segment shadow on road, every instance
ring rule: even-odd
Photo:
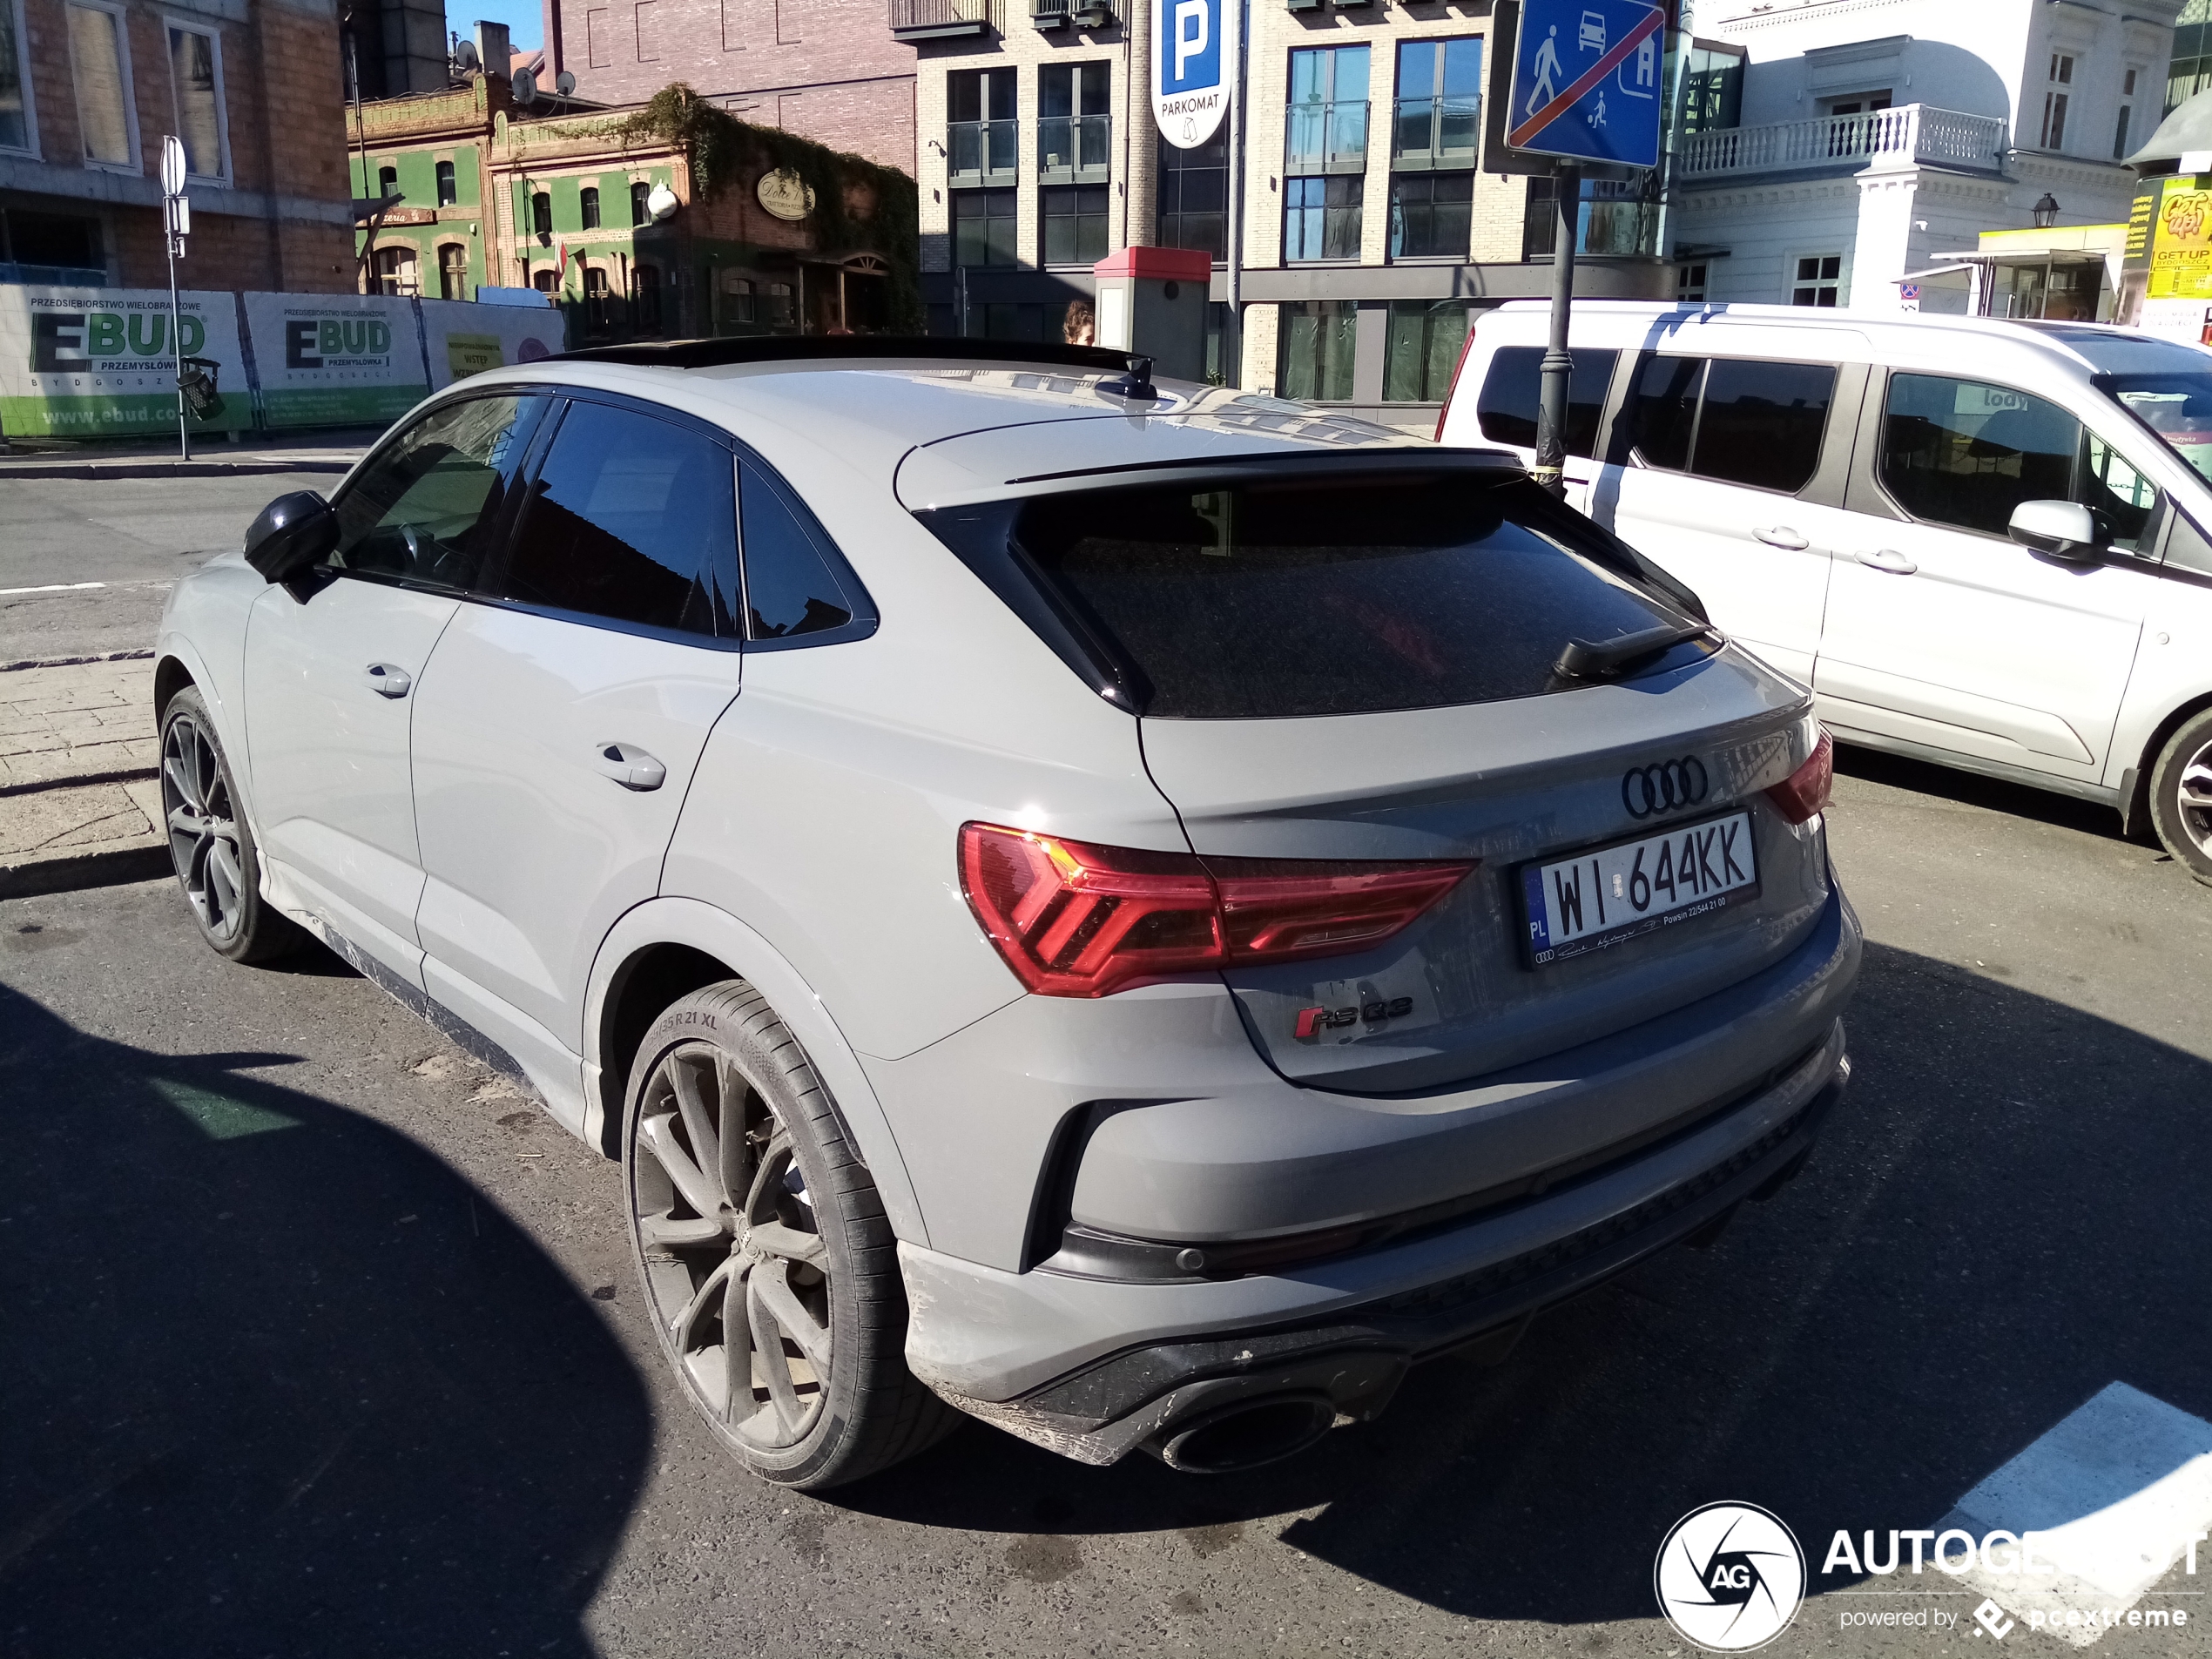
[[[1817,1574],[1833,1530],[1928,1527],[1975,1482],[2115,1378],[2197,1414],[2212,1413],[2212,1063],[2104,1020],[1917,955],[1871,946],[1851,1029],[1857,1081],[1803,1177],[1767,1206],[1747,1208],[1711,1251],[1672,1251],[1541,1322],[1501,1368],[1446,1359],[1419,1367],[1376,1425],[1339,1432],[1304,1459],[1238,1478],[1178,1477],[1140,1454],[1106,1472],[1084,1469],[976,1426],[924,1460],[836,1498],[846,1505],[927,1525],[1081,1535],[1184,1527],[1201,1552],[1236,1538],[1242,1521],[1318,1508],[1283,1532],[1285,1542],[1395,1591],[1465,1615],[1569,1623],[1652,1615],[1651,1559],[1671,1522],[1703,1502],[1738,1498],[1768,1506],[1795,1527],[1811,1558],[1816,1592],[1847,1582]]]
[[[1851,744],[1838,744],[1834,765],[1839,773],[1918,794],[1985,808],[1994,812],[2082,832],[2105,840],[2122,840],[2121,815],[2114,808],[2060,793]]]
[[[83,1035],[23,995],[0,987],[0,1283],[7,1360],[0,1369],[0,1654],[538,1654],[585,1649],[578,1622],[644,1477],[651,1423],[647,1391],[598,1316],[542,1251],[448,1167],[408,1139],[310,1095],[236,1075],[288,1058],[262,1054],[171,1058]]]

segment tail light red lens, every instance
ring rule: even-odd
[[[1803,824],[1824,809],[1831,798],[1833,775],[1833,745],[1831,737],[1824,729],[1811,757],[1784,782],[1771,786],[1765,792],[1791,824]]]
[[[972,822],[960,832],[962,888],[981,927],[1022,983],[1035,994],[1092,998],[1177,974],[1339,954],[1370,947],[1400,931],[1453,889],[1474,867],[1472,862],[1398,863],[1217,859],[1105,846]]]

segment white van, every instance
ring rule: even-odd
[[[1838,738],[2094,799],[2119,809],[2131,834],[2149,828],[2197,878],[2212,884],[2212,360],[2188,346],[2109,327],[1930,316],[1864,317],[1784,307],[1578,301],[1575,311],[1567,473],[1569,501],[1697,590],[1718,627],[1816,691],[1819,713]],[[1521,301],[1483,316],[1462,360],[1437,435],[1445,444],[1511,448],[1531,462],[1548,306]]]

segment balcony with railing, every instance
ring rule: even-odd
[[[1111,152],[1111,115],[1100,114],[1043,117],[1037,119],[1039,177],[1044,183],[1104,183],[1109,179]]]
[[[1875,164],[1932,165],[1989,172],[2000,172],[2008,135],[2004,121],[1917,104],[1874,111],[1696,132],[1682,140],[1675,172],[1681,181],[1702,181],[1763,173]]]
[[[948,122],[948,186],[956,187],[1012,185],[1017,183],[1018,124],[1013,119]]]
[[[1399,172],[1471,170],[1476,165],[1480,121],[1480,96],[1460,94],[1398,98],[1394,104],[1392,135],[1392,168]]]
[[[1287,108],[1285,169],[1288,174],[1355,173],[1365,172],[1368,100],[1359,99],[1291,103]]]
[[[1030,0],[1030,17],[1035,29],[1048,31],[1072,25],[1078,30],[1090,30],[1109,27],[1116,19],[1110,0]]]
[[[1003,0],[890,0],[890,30],[895,40],[912,41],[983,35],[988,32],[1003,32]]]

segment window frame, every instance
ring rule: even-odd
[[[582,230],[595,230],[602,228],[602,199],[599,188],[592,185],[580,185],[578,191],[579,226]]]
[[[434,160],[434,194],[436,206],[458,206],[458,175],[456,163],[451,158]],[[450,199],[446,193],[449,186],[453,192]]]
[[[1810,252],[1797,248],[1784,253],[1784,295],[1779,303],[1795,308],[1811,310],[1841,310],[1848,307],[1852,276],[1851,249],[1821,247]],[[1797,288],[1808,286],[1817,291],[1832,284],[1837,296],[1833,306],[1823,307],[1817,304],[1797,307],[1794,297]],[[1833,279],[1817,276],[1801,280],[1795,273],[1799,264],[1805,260],[1824,260],[1831,258],[1838,260],[1838,273]]]
[[[135,75],[125,9],[115,0],[64,0],[64,32],[67,41],[72,89],[78,106],[81,151],[84,118],[73,31],[67,29],[66,11],[71,7],[105,13],[113,20],[118,49],[118,73],[130,159],[122,163],[84,157],[80,164],[87,170],[138,176],[145,173],[143,140],[140,133],[135,88]]]
[[[435,246],[440,278],[440,298],[459,300],[467,299],[465,293],[448,295],[444,293],[444,279],[448,272],[455,267],[448,265],[446,255],[450,251],[457,251],[461,255],[457,266],[461,279],[460,286],[464,289],[468,286],[469,260],[469,244],[455,239],[436,242]]]
[[[222,171],[219,176],[187,172],[188,182],[219,187],[230,187],[234,181],[221,33],[217,28],[180,15],[165,11],[159,15],[171,85],[172,117],[179,129],[183,125],[173,53],[169,37],[171,30],[199,35],[210,41],[214,82],[217,138]]]
[[[0,6],[6,6],[12,23],[12,41],[23,107],[24,142],[21,146],[0,144],[0,154],[40,158],[43,155],[37,124],[35,91],[29,54],[24,0],[0,0]]]

